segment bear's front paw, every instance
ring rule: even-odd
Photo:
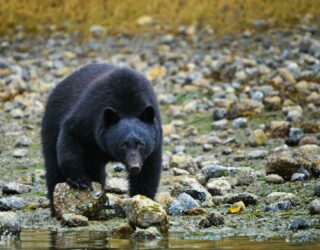
[[[85,189],[92,189],[91,181],[90,178],[86,177],[82,177],[74,179],[68,178],[67,178],[66,182],[71,186],[76,188]]]

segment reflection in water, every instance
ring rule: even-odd
[[[64,232],[62,233],[43,230],[28,229],[30,230],[23,230],[19,239],[13,240],[15,239],[0,241],[0,249],[28,249],[32,250],[59,249],[202,249],[237,250],[267,250],[271,249],[288,250],[309,250],[320,249],[320,243],[309,243],[305,244],[291,243],[287,243],[283,240],[277,239],[278,240],[253,241],[248,238],[232,238],[221,240],[201,240],[201,236],[191,237],[190,235],[189,239],[179,239],[184,235],[170,235],[170,238],[161,240],[139,242],[128,239],[117,239],[109,238],[107,232],[95,231],[84,231]],[[215,239],[213,235],[211,239]]]

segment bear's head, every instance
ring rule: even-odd
[[[157,134],[154,124],[155,122],[155,113],[152,106],[148,106],[136,117],[121,117],[114,109],[109,107],[104,110],[103,119],[104,126],[103,133],[99,135],[100,147],[115,160],[124,164],[129,174],[134,175],[139,174],[142,168],[143,163],[153,151],[155,147]]]

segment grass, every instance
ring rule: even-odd
[[[0,0],[0,34],[15,34],[14,26],[23,25],[27,33],[40,34],[47,33],[53,30],[81,31],[82,37],[88,38],[90,25],[97,24],[106,27],[110,33],[138,33],[146,31],[175,32],[181,24],[188,25],[210,26],[219,34],[253,28],[253,20],[270,20],[268,27],[291,26],[307,20],[315,25],[320,15],[320,1],[316,0],[195,0],[94,0],[87,1],[79,0]],[[142,26],[137,25],[137,19],[145,15],[151,16],[154,21],[152,25]]]

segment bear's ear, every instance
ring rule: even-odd
[[[147,106],[142,112],[139,117],[140,120],[146,123],[151,123],[153,122],[155,117],[155,113],[153,107],[151,106]]]
[[[104,121],[107,126],[109,126],[116,123],[120,120],[120,118],[116,112],[115,110],[110,107],[109,107],[104,110]]]

